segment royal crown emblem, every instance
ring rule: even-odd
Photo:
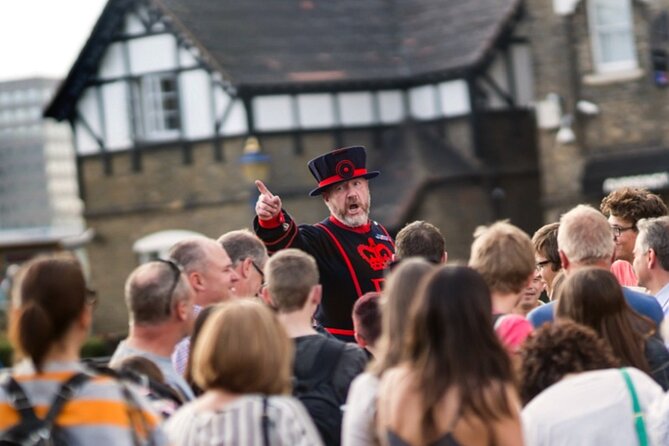
[[[382,244],[377,244],[372,238],[368,238],[368,245],[362,244],[357,247],[357,250],[363,260],[367,262],[373,270],[378,271],[383,270],[392,258],[392,252],[388,247]]]

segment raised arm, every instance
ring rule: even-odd
[[[255,207],[256,214],[260,220],[268,221],[277,217],[281,211],[282,205],[280,197],[272,193],[262,181],[256,179],[255,183],[260,194]]]

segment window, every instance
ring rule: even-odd
[[[631,5],[631,0],[591,0],[588,2],[589,8],[590,32],[595,67],[597,72],[604,73],[627,70],[637,68],[636,50],[634,45],[633,20]]]
[[[146,139],[161,139],[179,136],[180,124],[177,79],[176,75],[152,75],[141,78],[137,84],[135,98],[136,102],[135,113],[139,135]]]

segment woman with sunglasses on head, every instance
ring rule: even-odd
[[[70,258],[38,258],[25,265],[19,273],[13,290],[10,314],[10,340],[20,360],[10,373],[13,381],[6,379],[0,387],[0,438],[5,439],[19,428],[23,415],[15,405],[24,396],[38,417],[43,417],[53,405],[57,395],[64,395],[64,382],[73,390],[54,416],[56,430],[66,445],[97,445],[167,444],[165,438],[158,426],[160,419],[150,408],[149,404],[131,388],[108,377],[96,376],[81,364],[79,352],[88,335],[92,320],[92,303],[79,262]]]
[[[490,292],[483,278],[471,268],[444,266],[429,274],[421,283],[410,311],[406,337],[403,347],[400,364],[386,372],[381,379],[378,401],[377,431],[382,444],[393,446],[416,445],[512,445],[517,446],[523,444],[520,420],[520,401],[514,388],[510,359],[493,330]]]

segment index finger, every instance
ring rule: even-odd
[[[273,198],[274,196],[269,190],[264,183],[260,180],[255,180],[255,185],[257,186],[258,190],[261,194],[267,195],[269,198]]]

